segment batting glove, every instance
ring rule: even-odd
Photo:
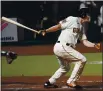
[[[97,43],[93,46],[97,49],[100,49],[100,43]]]
[[[47,35],[46,34],[46,30],[40,30],[39,33],[40,34],[43,36]]]

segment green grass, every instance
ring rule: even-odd
[[[7,64],[7,63],[4,57],[2,57],[1,68],[1,75],[4,76],[22,76],[20,75],[29,76],[49,76],[53,75],[53,74],[59,67],[59,65],[55,56],[56,55],[35,55],[33,56],[18,56],[18,58],[11,64]],[[86,64],[85,68],[82,75],[97,75],[101,76],[102,74],[102,64]],[[100,53],[86,53],[84,54],[88,60],[89,61],[102,61],[102,54]],[[67,75],[67,76],[71,74],[72,69],[74,65],[73,63],[70,71]]]

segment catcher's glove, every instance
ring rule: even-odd
[[[17,54],[14,52],[8,51],[6,55],[6,59],[8,64],[10,64],[14,61],[13,60],[17,58]]]
[[[46,30],[39,30],[39,34],[42,34],[40,35],[45,36],[46,32]]]
[[[100,43],[97,43],[93,46],[97,49],[100,49]]]

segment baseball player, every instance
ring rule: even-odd
[[[17,54],[15,52],[7,51],[1,51],[1,56],[5,56],[8,64],[10,64],[17,58]]]
[[[56,56],[60,65],[60,67],[54,74],[46,83],[45,81],[44,87],[47,88],[56,88],[59,86],[55,85],[55,84],[57,80],[58,79],[62,76],[66,74],[70,69],[70,64],[71,62],[75,62],[75,65],[70,77],[69,78],[67,81],[66,85],[69,87],[74,88],[82,88],[81,86],[76,83],[79,79],[87,60],[81,53],[76,50],[75,49],[77,42],[78,39],[80,39],[83,44],[88,47],[94,47],[98,49],[100,48],[100,44],[98,43],[96,44],[89,41],[87,39],[86,35],[84,31],[85,31],[85,23],[90,22],[90,20],[87,14],[87,12],[85,12],[87,10],[86,8],[82,8],[82,9],[83,10],[80,10],[80,15],[81,16],[77,17],[70,16],[63,20],[59,22],[60,23],[56,25],[49,28],[45,30],[41,30],[40,33],[40,35],[41,33],[44,37],[46,33],[53,32],[60,30],[61,30],[61,32],[55,45],[54,46],[54,53]],[[84,11],[82,13],[81,11]]]

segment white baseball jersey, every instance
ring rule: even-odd
[[[58,41],[61,41],[59,42],[54,45],[54,50],[53,48],[54,53],[57,57],[60,67],[49,80],[51,84],[54,84],[56,81],[58,79],[65,74],[70,70],[70,63],[72,62],[76,62],[76,63],[73,70],[71,75],[67,81],[67,83],[71,83],[77,81],[79,78],[82,72],[86,62],[86,58],[79,52],[75,50],[75,49],[70,46],[65,45],[68,43],[75,47],[75,45],[77,42],[78,38],[82,39],[80,40],[86,39],[86,35],[84,34],[82,30],[83,28],[81,24],[80,23],[80,18],[76,17],[75,17],[69,16],[71,17],[67,17],[65,20],[61,21],[60,22],[62,30],[60,36],[58,37]]]
[[[58,37],[58,41],[60,41],[62,43],[69,43],[73,46],[75,47],[75,45],[77,42],[78,38],[82,39],[80,40],[87,39],[85,34],[83,32],[81,28],[82,28],[82,25],[80,23],[80,18],[71,16],[70,16],[65,19],[61,21],[60,22],[62,30],[60,36]]]

